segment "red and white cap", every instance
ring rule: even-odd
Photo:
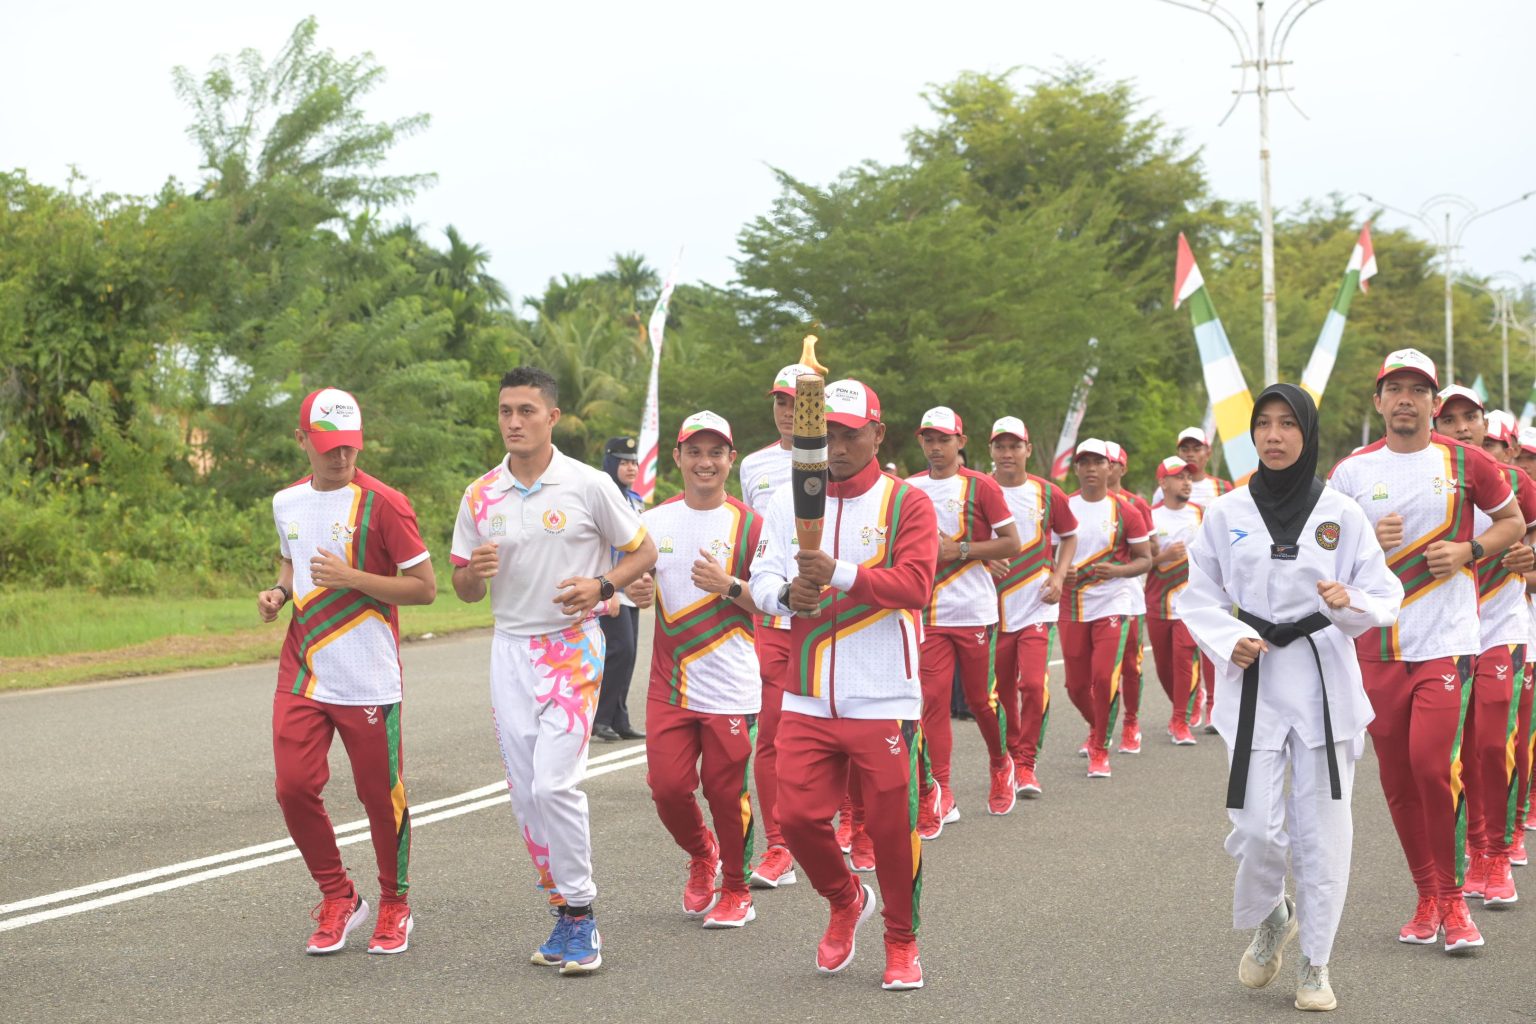
[[[711,432],[718,434],[729,444],[734,444],[730,426],[724,418],[708,410],[704,410],[687,417],[680,428],[677,440],[678,444],[682,444],[698,433]]]
[[[341,446],[348,446],[359,450],[363,448],[362,420],[359,403],[351,393],[335,388],[323,388],[308,395],[301,404],[299,416],[299,429],[307,434],[316,451],[324,453]]]
[[[1525,451],[1536,456],[1536,427],[1530,426],[1524,427],[1520,427],[1518,435],[1520,447]]]
[[[994,421],[989,440],[995,440],[1001,436],[1010,435],[1025,441],[1029,441],[1029,435],[1026,426],[1020,418],[1012,416],[1006,416]]]
[[[941,406],[930,409],[923,414],[918,433],[929,430],[948,435],[958,435],[963,433],[962,421],[960,416],[948,407]]]
[[[1187,470],[1194,472],[1195,466],[1179,456],[1171,456],[1162,460],[1158,465],[1156,472],[1157,479],[1161,480],[1167,477],[1177,475]]]
[[[1502,442],[1510,446],[1519,446],[1520,429],[1513,415],[1503,410],[1494,410],[1487,413],[1485,418],[1486,428],[1486,438]]]
[[[1123,466],[1128,466],[1128,458],[1126,453],[1122,446],[1115,442],[1106,440],[1104,443],[1109,454],[1109,458],[1113,461]]]
[[[1203,445],[1209,445],[1209,440],[1203,428],[1196,426],[1191,426],[1180,431],[1177,437],[1176,446],[1185,442],[1191,440]]]
[[[1096,438],[1087,438],[1078,444],[1075,450],[1074,460],[1087,455],[1094,455],[1102,457],[1107,460],[1111,458],[1107,444],[1104,440]]]
[[[786,394],[794,397],[796,391],[796,379],[803,375],[816,373],[811,368],[803,364],[795,363],[784,367],[778,371],[768,394]]]
[[[1385,358],[1377,377],[1378,382],[1393,372],[1408,371],[1417,373],[1425,377],[1433,387],[1439,388],[1436,368],[1434,362],[1417,349],[1408,348],[1392,352]]]
[[[1463,385],[1451,384],[1438,393],[1438,403],[1436,407],[1436,416],[1442,410],[1449,401],[1457,399],[1466,400],[1479,410],[1485,409],[1485,402],[1471,389]]]
[[[878,397],[872,388],[856,380],[844,379],[827,385],[825,391],[825,409],[828,422],[856,429],[869,423],[881,421],[881,409]]]

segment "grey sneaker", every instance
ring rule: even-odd
[[[1294,901],[1288,895],[1284,900],[1286,915],[1282,923],[1276,924],[1267,919],[1256,929],[1252,940],[1242,956],[1239,967],[1239,980],[1245,986],[1256,989],[1265,987],[1273,981],[1283,964],[1283,948],[1298,932]]]
[[[1314,965],[1303,955],[1298,966],[1298,980],[1294,1006],[1299,1010],[1308,1011],[1329,1011],[1335,1009],[1338,1004],[1330,983],[1328,965]]]

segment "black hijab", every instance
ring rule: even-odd
[[[1285,469],[1271,470],[1261,462],[1248,484],[1250,495],[1258,509],[1275,544],[1294,545],[1321,495],[1324,485],[1316,476],[1318,456],[1318,416],[1315,403],[1309,394],[1293,384],[1277,383],[1265,389],[1257,398],[1250,420],[1250,435],[1252,435],[1259,410],[1268,400],[1278,397],[1289,405],[1303,434],[1303,447],[1297,461]]]

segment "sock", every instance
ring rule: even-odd
[[[582,917],[590,915],[592,912],[591,904],[579,907],[570,905],[567,905],[561,909],[565,916],[574,917]]]
[[[1265,920],[1265,923],[1274,926],[1279,926],[1285,924],[1289,918],[1289,912],[1286,901],[1283,897],[1279,904]]]

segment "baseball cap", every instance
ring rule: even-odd
[[[1029,435],[1026,426],[1020,418],[1012,416],[1006,416],[994,421],[989,440],[995,440],[1002,435],[1012,435],[1024,441],[1029,441]]]
[[[1166,477],[1176,475],[1186,470],[1194,471],[1195,466],[1179,456],[1171,456],[1162,460],[1158,465],[1156,473],[1158,479],[1160,480]]]
[[[933,430],[943,434],[956,435],[963,433],[961,417],[948,407],[941,406],[930,409],[923,414],[918,433],[927,430]]]
[[[1528,426],[1519,428],[1519,443],[1522,449],[1532,454],[1536,454],[1536,427]]]
[[[874,390],[861,382],[851,379],[845,379],[828,384],[825,390],[826,419],[830,422],[857,429],[871,422],[880,422],[881,416],[880,402]]]
[[[1391,373],[1401,371],[1410,371],[1418,373],[1428,379],[1432,386],[1438,388],[1438,379],[1434,362],[1417,349],[1409,348],[1391,352],[1384,360],[1377,377],[1378,382]]]
[[[1440,391],[1437,397],[1436,415],[1453,399],[1464,399],[1480,410],[1485,409],[1484,401],[1471,389],[1465,386],[1452,384]]]
[[[1189,439],[1203,445],[1209,445],[1209,440],[1203,428],[1196,426],[1191,426],[1180,431],[1177,437],[1176,447]]]
[[[1485,418],[1486,426],[1486,437],[1512,445],[1519,446],[1520,429],[1515,419],[1509,412],[1502,410],[1495,410],[1487,413]]]
[[[301,405],[299,416],[299,428],[307,434],[316,450],[323,453],[342,445],[361,450],[363,446],[362,419],[359,405],[354,396],[347,392],[336,388],[323,388],[308,395]]]
[[[1104,443],[1108,453],[1108,457],[1113,461],[1123,466],[1128,466],[1128,459],[1125,451],[1122,446],[1115,442],[1106,440]]]
[[[1111,458],[1106,442],[1097,438],[1089,438],[1079,443],[1075,451],[1074,460],[1085,455],[1096,455],[1107,459]]]
[[[730,425],[724,418],[707,409],[693,414],[684,420],[677,437],[678,444],[682,444],[700,432],[712,432],[721,436],[730,444],[734,445]]]
[[[638,451],[636,438],[630,436],[617,436],[609,439],[606,443],[604,453],[608,456],[612,456],[618,459],[638,461]]]
[[[814,370],[804,364],[796,363],[785,366],[778,371],[768,394],[786,394],[792,396],[797,392],[795,383],[798,377],[808,374],[815,374]]]

